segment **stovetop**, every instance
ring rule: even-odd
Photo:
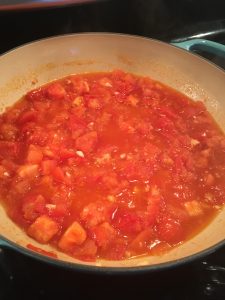
[[[48,36],[76,32],[88,32],[95,31],[120,32],[145,36],[155,38],[166,42],[175,41],[180,41],[192,38],[207,38],[225,44],[225,0],[197,0],[168,1],[164,0],[129,0],[119,1],[113,0],[65,8],[17,12],[0,12],[0,53],[30,41]],[[57,268],[26,257],[11,250],[0,250],[0,300],[17,299],[56,299],[69,297],[73,299],[118,299],[125,298],[174,300],[178,299],[191,300],[225,300],[225,263],[224,254],[225,248],[222,248],[209,256],[183,266],[163,272],[148,273],[132,276],[126,275],[120,276],[80,273]],[[202,52],[198,53],[225,69],[225,63],[224,59]]]

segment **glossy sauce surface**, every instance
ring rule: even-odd
[[[194,102],[178,92],[151,79],[128,74],[118,70],[110,73],[95,73],[69,76],[30,92],[0,117],[0,194],[9,216],[32,237],[41,243],[51,243],[60,250],[80,259],[90,261],[100,258],[115,260],[128,258],[139,255],[154,255],[162,253],[192,237],[206,226],[224,203],[225,195],[225,139],[223,134],[207,111],[202,102]]]

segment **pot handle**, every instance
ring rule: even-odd
[[[5,249],[10,247],[10,245],[3,239],[2,238],[0,235],[0,248]]]
[[[176,42],[171,44],[173,45],[183,49],[190,51],[195,50],[202,50],[212,54],[217,55],[225,59],[225,45],[223,45],[219,43],[208,40],[202,39],[193,39],[182,42]]]

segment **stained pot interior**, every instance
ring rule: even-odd
[[[202,99],[223,130],[225,130],[225,103],[224,99],[225,91],[225,73],[210,63],[196,56],[164,43],[153,40],[137,37],[113,34],[76,34],[56,37],[39,41],[16,49],[0,57],[0,68],[1,72],[0,83],[0,111],[2,111],[21,97],[24,93],[33,88],[53,80],[70,74],[99,71],[109,71],[115,69],[120,69],[137,74],[151,77],[177,89],[195,100]],[[224,240],[225,236],[225,209],[223,209],[208,227],[199,234],[184,244],[161,256],[155,256],[122,261],[98,261],[94,263],[84,263],[59,252],[47,245],[43,246],[31,239],[7,217],[2,206],[0,206],[0,234],[7,239],[24,247],[29,243],[51,251],[57,252],[58,259],[83,264],[119,267],[148,265],[171,261],[190,256],[208,248]],[[32,80],[37,80],[36,85],[32,84]]]

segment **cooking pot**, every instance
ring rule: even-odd
[[[172,45],[151,39],[128,35],[101,33],[87,33],[59,36],[45,39],[28,44],[8,52],[0,57],[0,68],[1,72],[0,83],[0,112],[4,111],[5,107],[11,105],[28,91],[38,86],[73,73],[79,73],[99,71],[110,71],[114,69],[120,69],[140,75],[149,76],[180,91],[195,100],[202,100],[222,129],[225,130],[225,72],[206,60]],[[165,254],[157,256],[140,257],[122,261],[115,261],[99,260],[95,262],[86,262],[80,261],[56,250],[47,245],[41,245],[26,235],[24,231],[12,222],[0,204],[0,245],[4,248],[10,248],[46,262],[77,270],[117,272],[131,272],[157,270],[173,267],[210,253],[225,244],[225,208],[221,210],[212,222],[200,233],[188,241]],[[179,44],[184,48],[189,49],[194,46],[201,47],[205,50],[213,51],[220,55],[225,55],[225,46],[220,45],[212,42],[200,40],[194,40]],[[51,258],[28,249],[27,244],[31,244],[44,250],[56,253],[58,258]]]

